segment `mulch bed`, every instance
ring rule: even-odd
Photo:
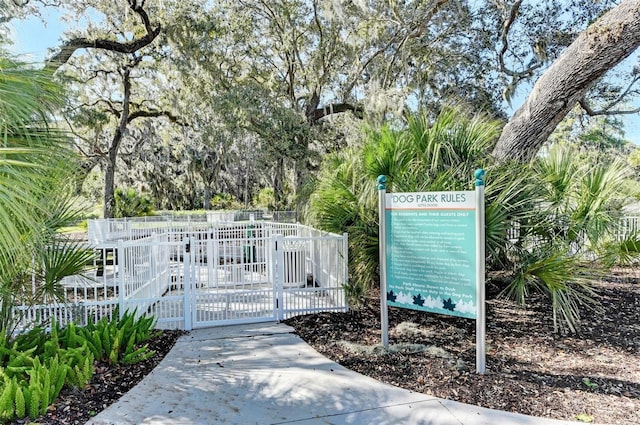
[[[602,312],[583,311],[583,322],[579,335],[565,336],[554,334],[549,307],[540,300],[535,300],[524,309],[515,307],[512,302],[491,297],[487,303],[487,374],[475,374],[475,321],[403,309],[390,308],[389,312],[390,332],[390,348],[387,352],[380,345],[380,308],[378,299],[370,299],[362,309],[345,313],[326,313],[295,317],[287,321],[303,339],[324,355],[348,368],[381,381],[417,392],[480,406],[542,417],[600,423],[627,424],[640,424],[640,286],[636,280],[613,276],[597,285]]]
[[[149,348],[155,351],[155,355],[145,361],[132,365],[119,365],[98,364],[92,381],[83,391],[64,388],[58,398],[50,408],[46,415],[33,421],[28,418],[14,422],[14,424],[66,424],[73,425],[86,423],[89,419],[116,401],[124,394],[132,388],[154,369],[175,344],[178,338],[186,332],[182,331],[168,330],[159,332],[148,342]]]
[[[475,374],[475,321],[395,308],[390,309],[390,351],[380,348],[380,319],[379,300],[371,298],[362,309],[345,313],[325,313],[295,317],[286,321],[306,341],[322,354],[344,366],[380,381],[422,393],[485,407],[557,419],[591,421],[598,423],[627,424],[640,423],[640,285],[636,279],[621,275],[614,275],[597,286],[603,309],[601,313],[584,311],[582,327],[578,335],[566,336],[554,334],[549,309],[541,300],[533,300],[525,309],[517,308],[509,301],[498,299],[489,291],[487,306],[487,374]],[[173,346],[182,331],[162,331],[149,344],[156,353],[150,360],[129,366],[100,365],[91,384],[82,391],[64,390],[47,415],[36,420],[37,424],[82,424],[118,399],[153,369]],[[14,422],[23,425],[31,420]]]

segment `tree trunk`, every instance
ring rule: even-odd
[[[530,160],[545,142],[560,122],[585,94],[594,82],[636,50],[640,44],[640,0],[625,0],[583,31],[578,37],[537,81],[530,95],[504,128],[493,153],[498,160],[516,159],[522,161]]]
[[[95,156],[86,159],[82,161],[75,175],[75,195],[81,195],[84,183],[87,177],[96,166],[102,161],[103,157]]]
[[[284,191],[284,181],[285,177],[284,166],[284,158],[281,157],[277,159],[276,166],[273,171],[274,175],[273,176],[274,206],[274,208],[280,210],[284,209],[285,200]]]
[[[113,150],[113,145],[109,152],[107,165],[105,171],[104,203],[103,208],[103,214],[104,218],[114,218],[115,208],[115,197],[114,193],[115,189],[115,171],[117,155],[117,150]]]
[[[209,183],[205,181],[204,188],[204,203],[203,207],[205,211],[207,211],[211,209],[211,197]]]
[[[108,160],[105,172],[105,182],[104,195],[103,218],[114,218],[115,206],[115,199],[114,195],[115,187],[115,176],[116,162],[120,143],[127,127],[130,110],[130,96],[131,92],[130,69],[126,68],[123,73],[123,79],[124,95],[122,103],[122,110],[118,126],[114,134],[109,151]]]

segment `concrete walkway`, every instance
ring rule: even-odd
[[[431,424],[436,425],[511,424],[554,425],[574,423],[550,420],[486,409],[424,395],[384,384],[344,368],[319,354],[292,332],[292,328],[282,324],[254,324],[197,330],[179,339],[176,345],[151,374],[118,401],[88,422],[93,425],[116,424],[338,424]]]

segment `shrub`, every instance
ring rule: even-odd
[[[385,127],[370,132],[362,144],[324,158],[316,189],[310,199],[308,220],[323,230],[338,233],[348,232],[350,283],[346,290],[352,304],[358,304],[367,290],[379,280],[378,218],[376,178],[379,174],[387,176],[387,189],[391,192],[452,191],[472,189],[473,169],[486,168],[485,223],[487,267],[510,273],[510,283],[502,287],[502,294],[524,304],[531,293],[543,294],[551,305],[551,319],[556,331],[577,332],[579,324],[581,307],[597,309],[597,301],[592,289],[593,279],[599,277],[603,267],[619,262],[630,263],[640,256],[640,242],[637,234],[620,241],[615,234],[623,205],[633,199],[630,170],[621,160],[591,163],[573,149],[558,143],[528,164],[495,163],[489,154],[498,134],[499,124],[445,109],[432,123],[423,116],[410,117],[403,129]]]
[[[154,214],[153,201],[151,197],[147,195],[138,193],[135,189],[131,188],[125,190],[118,188],[114,191],[115,203],[114,218],[150,216]]]
[[[82,388],[90,382],[94,373],[94,360],[112,363],[133,364],[151,357],[155,353],[142,344],[152,337],[155,320],[151,317],[136,317],[136,312],[126,312],[120,319],[116,310],[114,319],[110,321],[105,318],[86,327],[79,327],[72,323],[63,329],[54,320],[49,333],[42,327],[37,327],[24,334],[19,335],[10,342],[5,333],[0,336],[0,420],[9,421],[29,415],[33,419],[45,413],[48,407],[56,398],[64,385]]]

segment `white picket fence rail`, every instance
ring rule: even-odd
[[[156,316],[158,328],[187,330],[199,327],[282,319],[295,315],[324,311],[344,311],[348,309],[344,285],[348,282],[347,236],[327,233],[300,224],[259,221],[175,220],[124,219],[120,220],[89,220],[89,239],[91,247],[99,253],[95,267],[85,274],[66,278],[62,282],[67,302],[15,306],[14,311],[18,331],[23,331],[36,324],[48,323],[53,319],[63,325],[73,321],[82,324],[112,316],[117,307],[120,312],[136,310],[138,314],[148,313]]]
[[[625,216],[620,220],[619,224],[616,229],[616,240],[622,240],[633,235],[640,235],[640,216]]]
[[[619,241],[631,236],[640,237],[640,216],[622,216],[614,228],[613,229],[613,237]],[[516,222],[512,222],[511,225],[507,231],[507,239],[513,242],[517,241],[521,236],[521,232],[520,223]]]
[[[17,305],[12,309],[18,333],[38,324],[46,324],[54,320],[61,324],[73,322],[84,324],[112,316],[117,307],[120,312],[136,309],[138,314],[147,313],[156,316],[158,328],[180,329],[267,320],[280,320],[294,315],[325,311],[344,311],[348,309],[344,286],[348,282],[347,235],[335,235],[296,223],[284,223],[255,220],[243,221],[228,221],[232,216],[203,217],[150,217],[131,219],[89,220],[89,244],[98,254],[95,266],[84,274],[65,278],[61,283],[67,301]],[[640,216],[627,216],[620,221],[615,236],[620,239],[640,232]],[[518,229],[514,226],[508,237],[518,238]],[[38,284],[34,281],[32,291],[36,293]]]

